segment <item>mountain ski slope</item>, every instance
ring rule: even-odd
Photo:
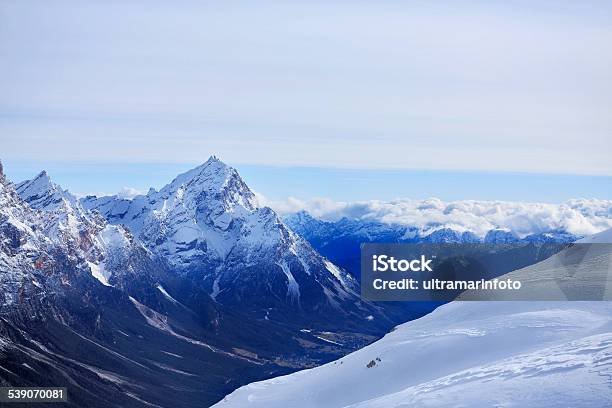
[[[548,407],[552,406],[599,407],[612,406],[612,302],[602,301],[581,302],[577,301],[476,301],[468,302],[456,301],[440,307],[427,316],[401,325],[382,339],[337,361],[312,369],[244,386],[224,398],[217,407],[418,407]],[[581,265],[591,266],[594,277],[610,266],[609,247],[600,245],[594,250],[585,251]],[[570,246],[549,259],[505,275],[520,279],[527,279],[548,269],[554,257],[566,257],[577,249]],[[583,242],[610,243],[610,231],[604,231]],[[583,267],[585,279],[589,277],[588,271]]]
[[[423,318],[401,325],[380,340],[339,360],[319,367],[241,387],[218,403],[215,407],[386,407],[492,407],[609,406],[612,402],[612,306],[609,302],[455,302],[441,307]]]

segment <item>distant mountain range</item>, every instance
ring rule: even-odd
[[[482,243],[490,244],[547,243],[567,243],[575,241],[583,237],[559,230],[554,230],[520,237],[512,231],[501,229],[491,229],[483,236],[479,236],[470,231],[458,231],[443,225],[436,229],[425,230],[413,226],[366,220],[343,218],[334,222],[321,220],[313,217],[305,211],[284,215],[284,222],[294,231],[309,241],[316,250],[336,264],[344,268],[357,278],[360,276],[360,247],[363,242],[408,243],[457,244]]]

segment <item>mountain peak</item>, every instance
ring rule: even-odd
[[[211,166],[216,166],[220,168],[230,168],[232,167],[222,161],[219,157],[215,155],[211,155],[205,162],[195,168],[205,168]]]
[[[516,234],[508,229],[499,228],[488,231],[484,238],[484,243],[495,243],[499,244],[504,243],[511,243],[516,242],[520,239]]]
[[[306,227],[313,223],[321,223],[323,221],[317,220],[313,217],[305,210],[300,210],[300,211],[288,215],[284,217],[285,220],[292,228],[295,227],[299,228]]]
[[[31,180],[36,181],[37,181],[40,183],[52,184],[51,178],[47,172],[47,170],[43,170],[35,177]]]
[[[204,197],[209,200],[219,203],[226,210],[234,207],[237,205],[242,206],[251,211],[258,207],[257,201],[255,195],[246,184],[235,169],[221,161],[215,156],[211,156],[206,162],[186,172],[179,175],[169,184],[165,186],[157,193],[153,193],[153,195],[159,194],[162,197],[167,198],[178,194],[181,197],[198,197],[198,201]]]
[[[171,184],[182,183],[186,183],[202,176],[217,176],[216,179],[225,179],[234,169],[224,163],[215,156],[211,156],[207,161],[200,165],[179,175],[173,180]]]
[[[47,194],[52,193],[60,187],[51,181],[51,179],[45,170],[40,172],[40,173],[30,180],[26,180],[17,184],[16,189],[22,197],[25,195],[29,197],[41,197]]]
[[[76,205],[77,199],[66,190],[64,190],[57,184],[53,182],[47,172],[44,170],[31,180],[27,180],[17,184],[15,188],[20,197],[29,204],[32,208],[52,210],[59,207],[65,202],[69,203],[71,206]]]

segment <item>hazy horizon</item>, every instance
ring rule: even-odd
[[[354,169],[415,169],[431,171],[503,173],[508,172],[612,176],[610,141],[612,137],[612,35],[610,2],[404,2],[351,3],[350,8],[341,2],[266,2],[233,4],[186,1],[180,7],[161,1],[147,2],[144,10],[139,2],[8,1],[0,9],[0,88],[0,133],[3,159],[14,166],[35,162],[80,163],[114,166],[120,163],[174,163],[180,166],[197,163],[214,153],[234,165]]]
[[[561,203],[571,199],[594,199],[612,200],[612,177],[602,176],[540,174],[513,172],[484,172],[399,169],[394,170],[309,167],[237,164],[225,162],[237,169],[250,188],[268,200],[279,202],[294,198],[304,201],[319,199],[347,202],[374,200],[417,199],[437,198],[448,201],[465,200],[474,200]],[[33,178],[44,169],[54,181],[75,195],[112,195],[120,193],[127,195],[144,194],[151,188],[159,189],[183,172],[195,167],[205,161],[190,163],[122,163],[28,162],[1,159],[8,179],[16,183]]]

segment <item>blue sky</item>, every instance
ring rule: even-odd
[[[612,121],[612,2],[536,1],[490,2],[472,1],[290,2],[102,1],[3,1],[0,13],[0,154],[10,177],[27,178],[44,166],[60,182],[78,193],[114,192],[123,187],[160,186],[178,172],[201,162],[213,153],[239,168],[253,188],[271,197],[327,197],[347,200],[419,195],[446,198],[492,198],[555,202],[571,197],[610,198]],[[397,183],[409,178],[412,188],[396,189]]]
[[[332,168],[268,166],[229,163],[235,166],[250,187],[270,200],[283,200],[290,196],[305,200],[313,198],[326,198],[338,201],[377,200],[392,200],[398,198],[409,198],[418,199],[436,197],[445,200],[461,200],[465,199],[521,201],[559,203],[572,198],[589,198],[612,199],[612,177],[604,176],[534,174],[523,173],[415,170],[345,169]],[[44,168],[56,182],[78,194],[114,194],[127,186],[145,193],[150,186],[158,189],[169,182],[179,173],[194,167],[200,163],[142,163],[120,164],[97,163],[35,162],[30,163],[7,161],[5,167],[8,177],[16,182],[31,178]]]

